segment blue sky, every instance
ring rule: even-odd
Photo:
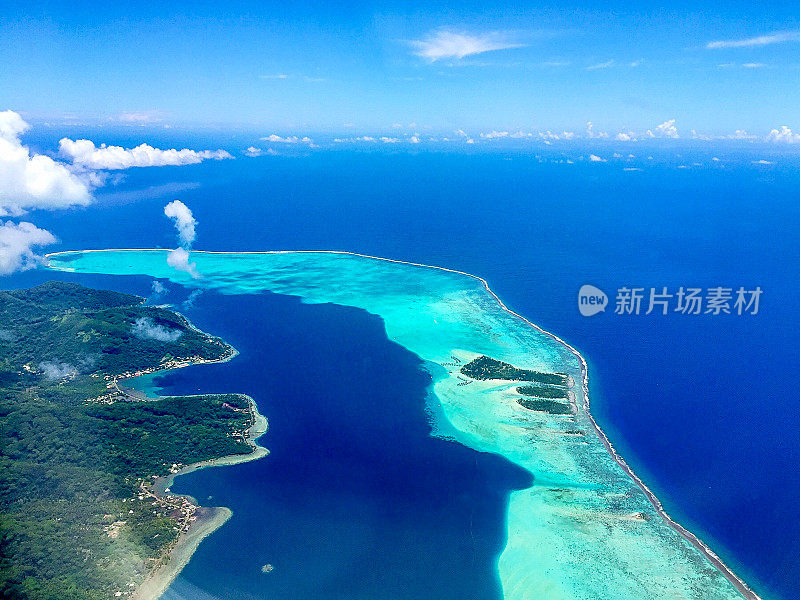
[[[740,128],[761,135],[781,125],[800,130],[800,19],[788,3],[673,3],[669,9],[654,3],[578,3],[564,4],[475,2],[456,4],[400,2],[362,3],[346,6],[325,2],[136,3],[134,7],[96,3],[6,2],[0,25],[0,109],[13,109],[29,120],[148,123],[193,126],[215,124],[262,127],[284,133],[362,131],[389,131],[394,123],[421,132],[450,132],[459,128],[584,130],[587,120],[608,131],[646,130],[673,118],[682,131],[726,134]]]

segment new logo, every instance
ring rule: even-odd
[[[592,285],[582,285],[579,291],[578,298],[578,307],[581,314],[586,317],[594,315],[605,310],[608,304],[608,297],[602,290]]]

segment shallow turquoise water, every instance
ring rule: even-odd
[[[701,554],[661,520],[638,487],[609,456],[581,409],[574,424],[559,417],[530,413],[517,405],[507,386],[483,381],[460,387],[454,373],[442,372],[433,389],[457,441],[474,450],[496,453],[533,474],[534,486],[513,493],[507,511],[507,544],[496,565],[505,598],[737,598],[739,593]],[[565,345],[504,310],[479,280],[459,273],[344,254],[318,253],[192,254],[203,277],[195,280],[166,266],[165,251],[105,252],[59,254],[51,259],[51,267],[84,273],[141,274],[229,294],[254,294],[268,291],[299,296],[307,303],[333,303],[361,308],[384,319],[388,337],[429,363],[447,364],[453,355],[465,360],[477,354],[487,354],[526,368],[567,372],[579,383],[582,376],[580,359]],[[581,428],[583,436],[565,435],[566,429]],[[582,406],[583,389],[576,385],[577,405]]]

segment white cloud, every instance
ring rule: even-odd
[[[634,68],[642,65],[645,61],[642,57],[641,59],[636,60],[629,63],[629,66]]]
[[[42,246],[52,244],[58,240],[47,230],[38,228],[30,222],[22,222],[18,224],[8,221],[4,223],[0,220],[0,275],[7,275],[17,271],[22,271],[35,268],[43,259],[34,253],[33,248],[37,246]]]
[[[765,63],[750,62],[748,63],[744,63],[741,65],[743,68],[750,69],[754,69],[766,67]]]
[[[592,162],[606,162],[606,160],[596,155],[592,154],[589,155],[589,160]]]
[[[77,368],[65,362],[48,361],[42,362],[38,365],[39,369],[48,380],[55,381],[74,377],[78,372]]]
[[[418,136],[414,135],[415,136],[412,136],[408,139],[409,143],[414,144],[419,144],[420,142],[420,140]]]
[[[779,32],[767,35],[759,36],[745,39],[713,41],[706,44],[707,49],[735,48],[764,46],[774,44],[795,41],[800,41],[800,32],[794,31],[790,32]]]
[[[738,129],[734,133],[727,136],[729,139],[746,140],[753,140],[757,138],[757,136],[749,134],[746,130]]]
[[[368,143],[377,142],[377,139],[371,136],[358,136],[360,137],[340,138],[334,138],[333,142],[338,143],[370,142]]]
[[[615,140],[620,141],[636,141],[636,138],[633,132],[620,132],[615,136]]]
[[[190,274],[194,278],[199,278],[200,275],[194,262],[189,262],[190,255],[188,250],[179,247],[168,254],[167,259],[167,264],[173,268]]]
[[[794,133],[791,129],[786,126],[781,126],[780,129],[772,129],[766,138],[766,141],[778,143],[800,143],[800,133]]]
[[[383,136],[379,138],[381,142],[390,144],[399,143],[400,139],[395,137],[391,137]]]
[[[263,155],[264,151],[260,148],[255,147],[251,146],[246,149],[244,153],[246,156],[253,157],[257,157]]]
[[[488,139],[504,138],[509,136],[509,131],[498,131],[494,130],[488,133],[481,133],[479,134],[481,138]]]
[[[698,132],[694,129],[691,130],[691,135],[692,139],[697,140],[707,141],[711,141],[712,139],[709,135],[700,133]]]
[[[166,205],[164,209],[164,214],[173,220],[178,231],[180,244],[184,247],[190,247],[194,241],[196,236],[195,227],[197,222],[194,218],[190,209],[183,203],[179,200],[174,200]]]
[[[167,288],[163,283],[158,280],[153,280],[151,286],[151,290],[153,295],[153,299],[156,299],[161,296],[167,292]]]
[[[153,340],[163,342],[175,342],[181,336],[182,332],[178,330],[171,329],[156,323],[151,319],[147,317],[139,317],[134,323],[131,328],[131,332],[134,336],[144,340]]]
[[[169,253],[167,257],[167,264],[177,270],[187,272],[195,279],[200,276],[195,263],[189,261],[191,246],[196,237],[195,230],[196,222],[190,209],[178,199],[166,205],[164,211],[165,215],[173,220],[178,231],[179,247]]]
[[[544,143],[549,143],[550,141],[561,140],[570,140],[574,138],[574,132],[563,131],[561,134],[554,133],[549,130],[543,132],[538,132],[537,136],[546,142]]]
[[[753,164],[762,165],[770,165],[774,164],[770,161],[765,160],[763,159],[759,159],[761,160],[753,161]]]
[[[150,110],[152,111],[145,111],[123,112],[118,116],[118,120],[125,123],[144,125],[155,123],[157,123],[163,120],[159,111]]]
[[[587,137],[592,138],[597,138],[601,139],[608,138],[609,134],[606,132],[601,131],[599,132],[595,132],[593,122],[587,122],[586,133]]]
[[[510,138],[519,139],[525,138],[534,136],[533,135],[533,134],[529,132],[525,132],[522,130],[518,130],[518,131],[509,135]]]
[[[648,130],[647,133],[648,137],[655,138],[669,138],[676,139],[680,137],[677,129],[675,126],[675,119],[671,119],[659,125],[653,130]]]
[[[90,204],[92,184],[90,178],[80,176],[74,173],[64,164],[44,155],[34,154],[21,143],[20,137],[30,126],[15,112],[9,110],[0,112],[0,216],[21,214],[30,209],[62,209],[77,205]]]
[[[59,152],[62,156],[71,160],[75,165],[91,169],[119,170],[136,167],[173,166],[199,163],[206,159],[220,160],[234,158],[226,151],[222,150],[208,151],[196,151],[188,149],[179,150],[175,149],[161,150],[144,143],[134,148],[128,149],[118,146],[108,146],[101,144],[98,148],[92,141],[83,139],[75,140],[64,138],[59,143]]]
[[[194,289],[189,295],[186,300],[182,303],[182,307],[184,310],[192,308],[198,297],[202,296],[203,290],[201,289]]]
[[[263,141],[274,143],[296,144],[299,143],[313,144],[313,140],[311,138],[307,137],[289,136],[283,137],[276,134],[272,134],[265,137],[259,138]]]
[[[505,49],[524,47],[524,44],[515,43],[509,40],[507,34],[500,32],[493,32],[481,35],[472,35],[445,30],[439,30],[429,34],[425,39],[410,42],[412,46],[416,49],[415,54],[432,62],[445,58],[461,59],[467,56]]]
[[[614,66],[615,62],[613,59],[600,63],[591,65],[586,68],[586,70],[595,70],[606,69]]]

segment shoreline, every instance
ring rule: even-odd
[[[179,535],[173,546],[158,565],[153,568],[131,596],[131,600],[158,600],[188,563],[202,541],[208,536],[224,525],[234,513],[227,507],[210,507],[198,506],[196,513],[197,519],[187,530]],[[270,451],[256,441],[268,431],[268,421],[258,410],[254,400],[248,395],[238,394],[247,399],[254,422],[246,432],[246,440],[253,450],[249,454],[229,455],[186,465],[178,471],[165,476],[157,477],[153,482],[153,494],[159,496],[185,497],[194,503],[194,499],[186,495],[172,494],[167,491],[176,477],[209,467],[229,466],[257,460],[268,455]]]
[[[639,488],[664,522],[697,550],[729,581],[746,600],[763,600],[760,596],[748,586],[746,582],[734,573],[711,548],[696,535],[681,525],[669,515],[658,498],[639,477],[616,450],[606,434],[591,414],[590,403],[588,366],[584,358],[577,349],[556,335],[545,330],[518,313],[510,309],[490,287],[486,279],[464,271],[439,266],[382,257],[344,250],[282,250],[260,251],[225,251],[191,250],[197,253],[206,254],[332,254],[352,256],[443,271],[468,277],[480,282],[484,288],[495,300],[501,309],[564,347],[580,361],[582,377],[582,386],[584,395],[583,408],[586,416],[603,445],[614,461]],[[148,248],[132,249],[116,248],[118,249],[99,249],[63,251],[44,254],[45,259],[54,256],[76,253],[107,252],[169,252],[169,249]]]

